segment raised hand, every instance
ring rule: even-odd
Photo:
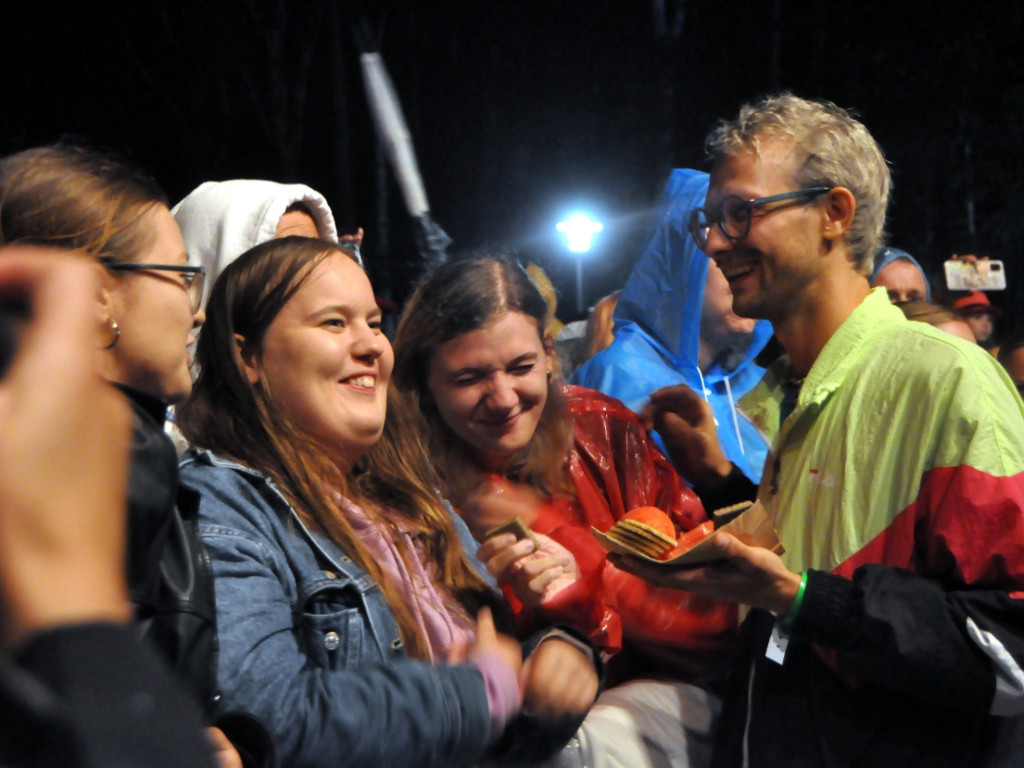
[[[3,622],[3,641],[12,646],[37,631],[61,624],[101,620],[128,621],[132,615],[123,576],[125,499],[131,415],[125,398],[98,375],[95,358],[99,324],[95,301],[99,291],[97,265],[64,252],[52,253],[38,249],[13,247],[0,250],[0,297],[28,308],[28,318],[20,329],[20,348],[0,386],[0,618]]]
[[[711,488],[726,477],[731,471],[731,464],[722,450],[718,439],[714,416],[708,403],[690,388],[683,384],[657,390],[651,394],[650,401],[641,414],[641,419],[648,430],[657,430],[661,437],[672,461],[682,476],[699,488]]]
[[[579,569],[572,553],[557,542],[542,534],[533,533],[540,546],[536,547],[530,538],[517,539],[513,534],[500,534],[487,539],[476,553],[492,575],[510,585],[517,598],[526,606],[538,607],[562,590],[579,580]]]

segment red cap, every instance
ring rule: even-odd
[[[969,294],[958,299],[953,304],[953,309],[962,314],[981,314],[987,312],[1000,317],[1002,313],[999,308],[991,304],[990,300],[984,292],[980,291],[974,291]]]

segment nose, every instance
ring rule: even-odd
[[[374,360],[383,355],[386,346],[389,342],[380,330],[365,324],[360,324],[353,329],[353,356]]]
[[[706,243],[704,249],[704,253],[709,257],[714,258],[716,253],[724,252],[732,249],[734,242],[725,236],[717,224],[713,224],[707,229]]]
[[[193,315],[193,328],[197,329],[205,323],[206,318],[205,309],[201,306]]]
[[[495,410],[510,410],[518,403],[519,399],[511,378],[503,373],[497,373],[492,378],[487,393],[487,401],[489,406]]]

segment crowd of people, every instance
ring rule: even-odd
[[[1024,753],[1024,338],[1012,333],[990,354],[992,306],[983,292],[964,295],[949,310],[934,304],[928,277],[910,253],[882,244],[891,177],[881,150],[864,125],[837,106],[781,93],[747,105],[707,137],[710,173],[678,168],[670,177],[659,222],[623,290],[610,301],[613,330],[574,371],[556,351],[552,291],[507,253],[458,257],[421,277],[390,339],[361,256],[363,231],[341,236],[325,198],[307,186],[248,180],[204,183],[173,208],[155,181],[119,159],[67,144],[31,149],[0,159],[0,455],[0,766],[330,766],[334,765],[715,768],[747,766],[1012,766]],[[710,561],[676,568],[606,551],[595,537],[641,506],[662,509],[681,534],[707,525],[716,510],[752,500],[765,509],[782,546],[772,551],[721,530],[709,539]]]

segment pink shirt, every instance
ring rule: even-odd
[[[437,565],[426,557],[425,550],[415,531],[397,527],[397,539],[390,534],[396,529],[374,523],[357,504],[342,498],[341,504],[356,535],[369,554],[392,580],[404,599],[426,643],[429,659],[436,664],[448,664],[453,652],[472,648],[475,641],[475,624],[463,611],[449,591],[437,581]],[[506,723],[519,709],[521,704],[519,686],[515,673],[498,653],[473,651],[465,661],[480,671],[484,678],[490,712],[492,741],[500,735]]]

